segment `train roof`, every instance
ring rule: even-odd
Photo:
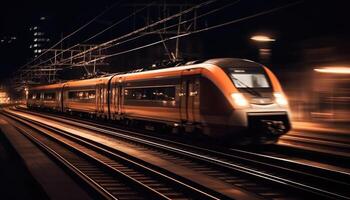
[[[69,86],[70,87],[78,87],[82,85],[86,86],[90,86],[95,85],[98,83],[96,82],[101,82],[109,80],[113,75],[110,75],[106,76],[100,77],[88,79],[76,80],[72,80],[65,83],[65,85]]]
[[[54,90],[58,88],[60,88],[65,84],[63,83],[55,83],[57,84],[44,85],[38,86],[34,86],[36,87],[31,88],[31,90],[43,90],[41,89],[50,90]]]
[[[72,87],[84,85],[85,86],[95,85],[97,81],[102,81],[110,79],[113,75],[111,75],[107,76],[101,77],[89,79],[75,80],[71,80],[66,82],[53,84],[47,85],[37,86],[32,88],[31,90],[53,90],[61,88],[65,85]]]
[[[152,76],[164,74],[170,75],[171,74],[173,75],[180,74],[182,70],[192,69],[199,68],[208,68],[214,65],[220,67],[220,68],[237,67],[262,67],[263,65],[250,60],[245,59],[233,58],[218,58],[214,59],[211,59],[202,61],[198,61],[188,62],[187,64],[174,67],[171,67],[153,70],[149,70],[133,73],[118,74],[117,76],[119,77],[123,77],[127,78],[136,79],[143,77],[144,78],[149,78],[148,76]],[[149,75],[146,77],[143,75]]]
[[[158,74],[176,75],[180,74],[182,70],[198,68],[207,68],[214,65],[221,68],[236,67],[262,67],[263,65],[250,60],[237,58],[218,58],[214,59],[188,62],[184,65],[173,67],[164,68],[151,70],[147,70],[136,72],[135,71],[127,73],[117,73],[95,78],[78,80],[74,80],[68,81],[64,83],[60,83],[48,85],[34,87],[33,90],[39,90],[43,89],[47,90],[60,88],[66,85],[70,87],[89,86],[95,85],[97,82],[101,82],[106,81],[110,79],[115,76],[116,77],[123,77],[127,80],[143,78],[148,78],[154,76]]]
[[[207,64],[211,64],[216,65],[222,68],[235,67],[262,67],[263,65],[253,61],[247,59],[233,58],[218,58],[214,59],[210,59],[203,62],[203,63]]]

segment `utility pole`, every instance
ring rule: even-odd
[[[163,30],[156,32],[152,29],[146,30],[143,34],[159,34],[161,40],[163,40],[169,36],[179,35],[188,33],[188,32],[196,30],[197,26],[197,10],[193,10],[192,14],[188,14],[185,16],[180,15],[178,18],[178,25],[170,25],[175,27],[168,30],[167,26],[171,24],[167,23],[163,23],[162,26]],[[153,4],[147,8],[145,19],[145,25],[151,24],[152,20],[157,20],[161,19],[166,18],[176,13],[180,12],[184,9],[194,6],[194,4],[186,3],[167,3],[165,0],[158,3]],[[170,49],[164,40],[162,43],[166,54],[171,61],[175,61],[179,60],[181,56],[180,47],[180,38],[177,38],[175,42],[175,47],[174,51],[171,51],[171,47]],[[134,3],[136,4],[130,4],[135,11],[135,7],[144,7],[148,5],[146,4]],[[156,19],[151,19],[155,17],[149,14],[151,13],[157,13]],[[183,23],[187,20],[193,21],[189,24]]]
[[[179,58],[179,38],[180,40],[179,36],[176,40],[176,47],[175,56],[175,60],[178,60]],[[177,34],[178,36],[180,33],[181,27],[181,23],[182,15],[180,15],[179,20]],[[182,12],[182,9],[181,10]]]

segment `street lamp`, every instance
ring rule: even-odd
[[[342,66],[334,66],[332,67],[327,67],[319,68],[315,68],[314,71],[322,73],[326,73],[339,74],[350,74],[350,67]]]
[[[271,42],[273,42],[277,40],[266,35],[255,35],[249,38],[252,40],[257,43],[256,44],[258,48],[259,52],[259,56],[260,62],[269,63],[271,55]]]
[[[257,35],[253,36],[249,39],[259,42],[272,42],[277,41],[273,38],[268,37],[270,36],[260,35]]]

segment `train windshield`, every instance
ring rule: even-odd
[[[254,71],[250,71],[234,69],[232,71],[231,69],[229,75],[233,82],[237,89],[238,88],[269,88],[270,86],[265,74],[262,72]]]

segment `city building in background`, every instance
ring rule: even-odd
[[[49,42],[50,44],[50,34],[48,30],[49,22],[49,21],[48,17],[44,16],[41,16],[38,21],[31,26],[30,26],[29,30],[31,35],[32,40],[29,47],[32,51],[35,58],[36,57],[43,52],[46,47],[47,49]]]
[[[3,45],[10,44],[16,41],[17,39],[17,37],[13,35],[11,36],[5,36],[1,37],[0,41],[0,45]]]

